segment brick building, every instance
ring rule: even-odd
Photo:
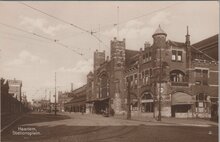
[[[8,80],[9,88],[9,93],[15,98],[19,101],[23,100],[22,99],[21,92],[22,85],[22,81],[14,79],[15,80]]]
[[[210,118],[213,104],[216,104],[216,98],[218,98],[218,61],[210,54],[202,52],[200,49],[210,48],[216,50],[218,45],[217,41],[212,39],[213,44],[207,44],[209,41],[205,41],[206,45],[200,44],[191,45],[190,40],[190,36],[187,27],[187,31],[184,42],[179,42],[166,39],[167,35],[159,26],[153,35],[153,45],[147,42],[144,44],[144,48],[136,51],[126,49],[125,38],[121,42],[115,38],[110,42],[110,58],[105,59],[105,52],[100,52],[96,50],[94,54],[94,70],[87,75],[87,85],[86,89],[87,107],[87,112],[101,113],[104,111],[109,111],[113,109],[115,113],[122,113],[126,112],[127,106],[127,90],[128,78],[131,82],[130,92],[131,100],[131,109],[133,112],[138,111],[145,113],[151,113],[153,117],[158,115],[159,97],[159,91],[161,95],[162,116],[169,117],[203,117]]]
[[[88,85],[85,85],[81,87],[71,91],[71,92],[68,93],[68,100],[65,104],[64,102],[64,109],[65,111],[74,112],[85,112],[86,108],[86,86]]]
[[[64,104],[70,101],[71,99],[72,98],[68,96],[70,96],[70,92],[63,92],[59,91],[58,94],[58,109],[61,113],[62,112],[65,110]]]

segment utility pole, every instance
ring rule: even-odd
[[[127,119],[129,119],[130,121],[131,117],[131,113],[130,102],[131,104],[130,97],[130,86],[131,84],[129,76],[127,82],[128,80],[128,84],[127,88],[128,86],[127,91]]]
[[[56,114],[57,109],[56,111],[57,108],[56,107],[57,107],[56,104],[56,71],[55,73],[55,116]]]
[[[51,114],[51,90],[49,93],[49,107],[50,111],[49,111]]]
[[[160,52],[159,55],[160,55],[159,59],[160,57],[159,62],[159,66],[160,64],[159,71],[160,69],[159,74],[159,108],[158,121],[161,121],[161,45],[160,47]]]
[[[119,40],[119,6],[117,6],[117,37]]]

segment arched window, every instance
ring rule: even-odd
[[[107,95],[107,89],[108,81],[107,76],[108,75],[104,74],[100,76],[100,93],[101,97],[106,97]]]
[[[174,70],[170,72],[170,80],[173,82],[184,82],[185,80],[185,75],[182,71],[178,70]]]

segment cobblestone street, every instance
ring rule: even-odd
[[[118,116],[114,117],[104,117],[100,115],[91,115],[76,113],[63,113],[56,116],[52,114],[38,113],[34,113],[26,115],[12,126],[5,130],[2,134],[2,141],[27,141],[34,140],[44,142],[56,142],[63,141],[72,142],[81,141],[79,142],[102,141],[108,142],[115,141],[124,141],[129,142],[138,141],[149,141],[153,142],[170,141],[188,142],[192,141],[205,142],[218,142],[218,127],[211,124],[215,124],[209,121],[193,120],[195,124],[192,124],[192,120],[189,120],[189,125],[184,126],[177,120],[173,123],[151,121],[148,117],[149,121],[131,120],[124,120]],[[18,127],[34,129],[41,134],[36,136],[18,135],[12,135],[12,131],[18,129]],[[172,134],[172,137],[169,135]],[[194,125],[199,124],[201,125]]]

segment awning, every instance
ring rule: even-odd
[[[193,97],[188,94],[182,92],[178,92],[172,95],[172,105],[178,105],[191,104],[195,103],[195,101]]]

